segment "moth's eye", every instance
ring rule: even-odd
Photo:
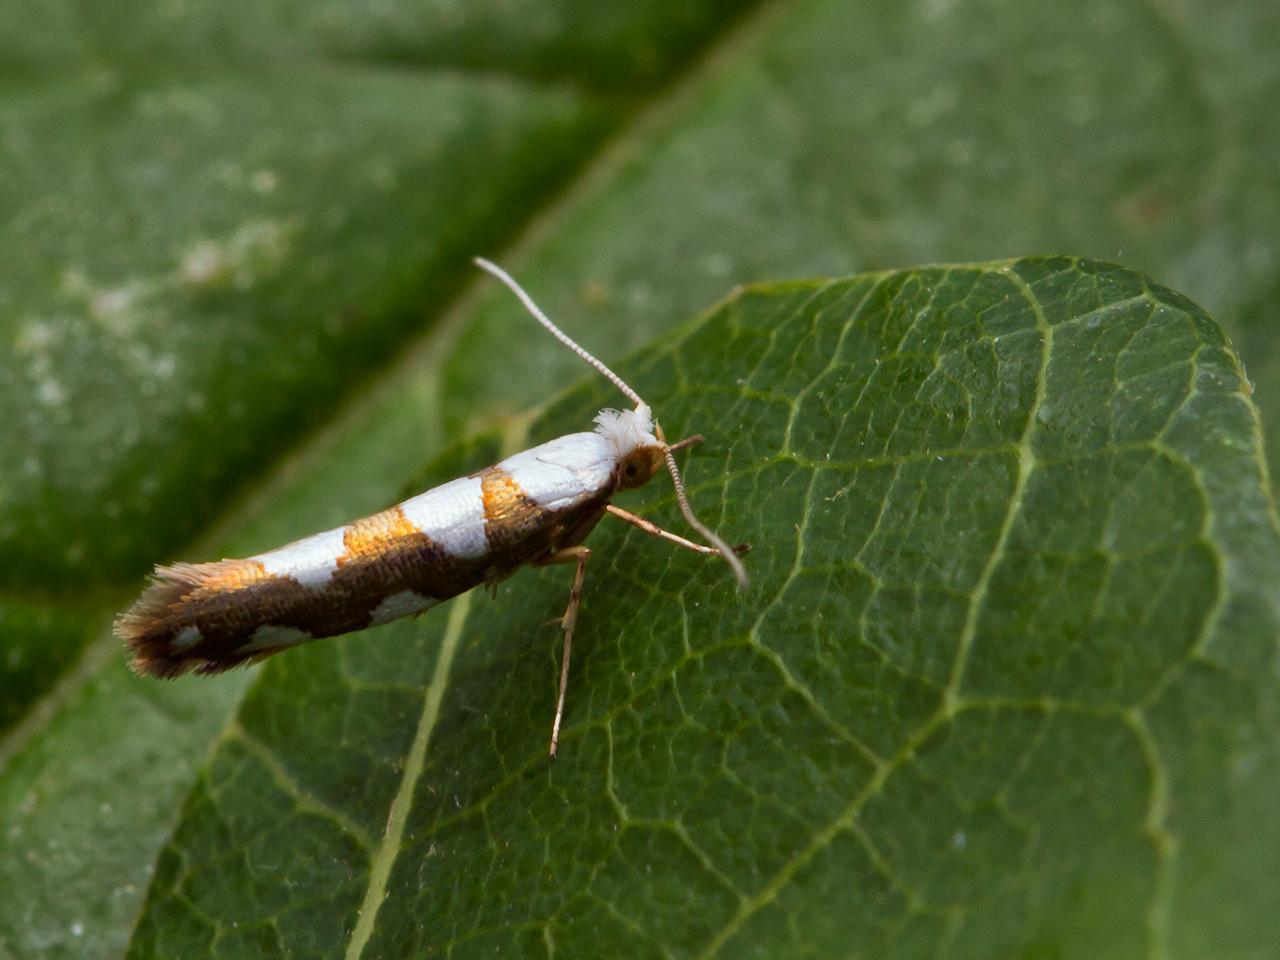
[[[639,469],[634,460],[626,464],[624,468],[624,474],[627,479],[633,479],[638,475]]]

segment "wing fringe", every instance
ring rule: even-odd
[[[273,650],[254,651],[240,656],[210,656],[210,651],[202,651],[200,642],[186,649],[176,646],[176,638],[185,627],[196,625],[196,614],[203,605],[198,594],[214,583],[232,578],[242,565],[240,561],[225,560],[205,563],[180,563],[156,566],[149,584],[135,603],[114,622],[115,635],[126,643],[132,655],[130,665],[135,674],[163,678],[174,678],[191,671],[200,674],[214,674],[256,661],[277,651]]]

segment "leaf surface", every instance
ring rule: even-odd
[[[152,691],[129,682],[105,623],[137,593],[139,571],[152,560],[245,554],[385,505],[448,437],[525,410],[581,371],[498,294],[458,298],[472,253],[500,254],[566,328],[611,357],[650,341],[743,281],[1064,250],[1125,261],[1192,295],[1230,330],[1247,364],[1265,424],[1277,422],[1274,359],[1280,193],[1271,158],[1280,153],[1278,7],[1263,0],[1219,8],[1086,1],[1068,19],[1045,5],[798,2],[735,4],[186,4],[135,2],[107,7],[53,1],[0,8],[0,156],[8,173],[0,187],[7,255],[0,269],[0,554],[7,559],[0,601],[0,723],[13,724],[0,743],[0,830],[17,854],[0,864],[0,913],[0,956],[119,956],[155,860],[211,741],[252,677]],[[232,249],[252,256],[208,285],[132,283],[178,277],[188,254]],[[279,249],[263,231],[236,232],[256,220],[321,227],[334,208],[348,211],[350,229]],[[1187,955],[1229,956],[1221,942],[1190,942]],[[450,127],[449,110],[480,102],[469,122]],[[202,350],[203,330],[226,334],[221,350]],[[709,37],[716,41],[706,61],[690,57]]]
[[[695,507],[720,530],[752,542],[750,591],[738,596],[723,566],[607,525],[595,533],[561,758],[550,765],[544,751],[556,680],[556,632],[537,628],[564,605],[564,570],[521,572],[489,599],[471,594],[435,614],[273,659],[199,776],[159,865],[129,956],[533,954],[651,956],[832,955],[853,944],[868,957],[933,953],[1131,957],[1215,942],[1244,957],[1274,943],[1267,878],[1280,838],[1262,816],[1279,789],[1275,666],[1280,544],[1263,481],[1254,410],[1222,331],[1188,300],[1123,269],[1070,260],[1030,260],[750,289],[624,365],[671,433],[710,432],[688,467]],[[530,428],[530,443],[585,423],[610,394],[594,384],[556,404]],[[641,511],[675,525],[672,496],[659,480],[639,497]]]

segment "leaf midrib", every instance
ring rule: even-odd
[[[417,784],[425,765],[426,753],[450,676],[453,663],[472,604],[472,592],[466,592],[453,601],[437,660],[424,699],[413,741],[405,758],[399,784],[390,805],[386,828],[371,860],[369,880],[344,956],[345,960],[359,960],[373,932],[376,918],[387,891],[387,882],[399,852]]]

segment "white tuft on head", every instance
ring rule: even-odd
[[[653,432],[653,422],[650,408],[645,404],[641,404],[634,410],[623,410],[605,409],[600,411],[594,419],[597,433],[605,438],[613,445],[620,459],[626,457],[639,446],[662,445]]]

